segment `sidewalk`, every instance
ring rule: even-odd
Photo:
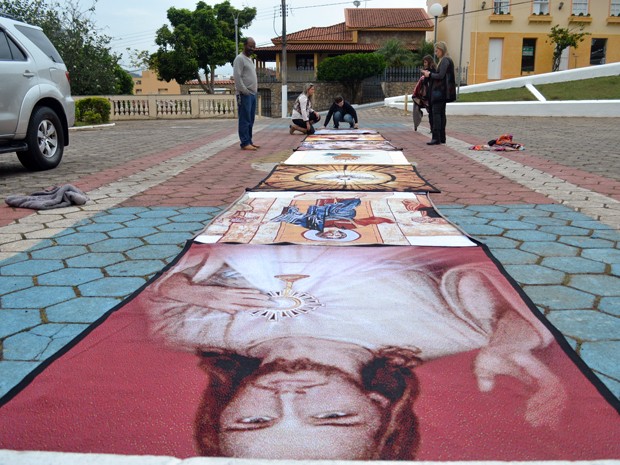
[[[0,207],[0,396],[8,392],[35,368],[144,283],[180,252],[185,242],[247,189],[262,180],[275,164],[286,159],[304,136],[288,134],[288,120],[257,119],[254,141],[262,146],[256,153],[239,151],[235,121],[186,120],[180,121],[122,122],[110,128],[71,132],[71,143],[59,168],[49,172],[25,173],[16,158],[6,154],[0,161],[0,194],[30,194],[50,185],[73,184],[87,192],[91,199],[85,206],[37,212]],[[448,145],[429,147],[427,121],[414,133],[410,114],[382,107],[360,109],[360,126],[377,129],[416,163],[420,173],[443,193],[430,195],[442,213],[469,233],[486,243],[499,261],[613,393],[620,398],[620,152],[617,146],[617,119],[489,117],[448,117]],[[523,152],[469,152],[468,145],[480,144],[508,132],[527,149]]]

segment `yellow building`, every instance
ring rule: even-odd
[[[134,95],[172,94],[177,95],[181,94],[181,87],[174,79],[169,82],[157,79],[157,73],[151,70],[143,70],[141,77],[134,77]]]
[[[427,0],[428,7],[438,2],[444,10],[437,18],[437,39],[447,41],[449,52],[457,67],[461,65],[467,72],[467,84],[473,84],[552,71],[554,47],[548,36],[553,26],[558,25],[578,33],[583,25],[583,32],[589,33],[577,47],[565,49],[560,62],[560,70],[585,67],[598,64],[620,62],[620,0]]]

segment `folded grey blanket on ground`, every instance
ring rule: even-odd
[[[83,205],[90,199],[84,192],[72,185],[68,184],[61,186],[56,186],[44,191],[34,193],[30,195],[12,195],[6,198],[5,202],[12,207],[36,209],[42,210],[65,207],[73,205]]]

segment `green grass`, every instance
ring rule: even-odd
[[[536,88],[547,100],[555,101],[560,100],[601,100],[620,99],[620,76],[610,76],[551,84],[537,85]],[[536,101],[536,98],[524,87],[510,89],[471,93],[464,93],[459,95],[458,102],[488,102],[511,101]]]

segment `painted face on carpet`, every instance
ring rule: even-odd
[[[355,460],[412,458],[418,445],[417,420],[413,411],[413,401],[417,394],[417,382],[413,370],[404,364],[416,365],[420,360],[411,352],[393,348],[391,353],[372,354],[352,345],[310,338],[280,340],[270,348],[262,347],[268,351],[277,347],[284,353],[297,350],[325,358],[320,362],[306,358],[290,359],[279,358],[272,362],[241,357],[236,354],[203,354],[201,365],[208,375],[209,383],[196,417],[195,437],[200,455],[250,458],[289,459],[346,459]],[[215,398],[220,408],[214,410]]]
[[[294,457],[298,459],[335,459],[342,458],[362,460],[371,458],[375,447],[375,437],[381,424],[380,403],[385,407],[388,401],[377,393],[366,394],[346,376],[305,370],[296,373],[274,372],[260,377],[242,388],[222,413],[220,437],[223,455],[233,457],[249,457],[279,459]]]

